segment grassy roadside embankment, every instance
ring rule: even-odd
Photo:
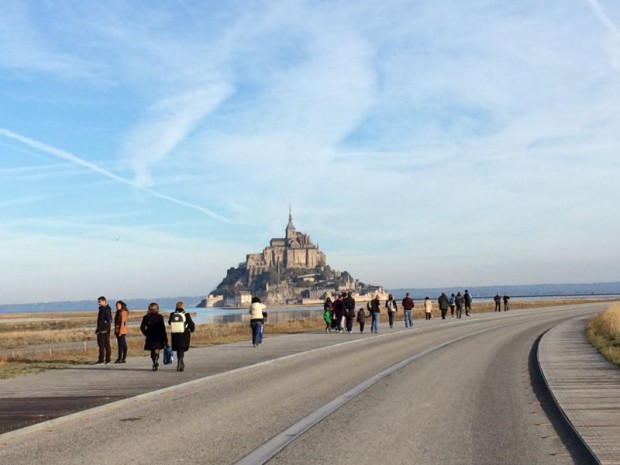
[[[98,351],[96,347],[94,331],[96,312],[58,312],[52,313],[0,315],[0,379],[51,369],[69,368],[76,365],[92,363],[97,359]],[[249,340],[250,332],[247,323],[230,323],[226,324],[199,324],[192,336],[192,347],[200,347]],[[324,330],[324,323],[321,318],[271,323],[267,322],[267,331],[270,336],[275,335],[319,331]],[[523,309],[597,302],[602,299],[585,299],[523,300],[513,299],[510,303],[510,311]],[[137,326],[145,311],[136,310],[129,313],[131,325],[128,340],[128,351],[130,356],[144,355],[143,346],[144,341]],[[493,312],[494,302],[474,302],[473,313]],[[422,302],[417,299],[414,314],[414,320],[424,320]],[[400,308],[396,316],[397,321],[403,319],[403,312]],[[116,358],[116,346],[112,336],[113,359]],[[383,307],[381,321],[386,324],[387,316]],[[434,300],[434,318],[438,317],[437,305]],[[370,324],[369,317],[366,325]],[[31,350],[34,346],[38,350]]]
[[[611,304],[608,309],[590,319],[586,330],[586,334],[589,342],[608,360],[615,365],[620,367],[620,303]]]

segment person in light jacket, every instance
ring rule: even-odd
[[[126,363],[127,352],[128,348],[127,347],[126,336],[128,332],[127,324],[128,318],[128,308],[124,301],[116,301],[116,311],[114,319],[114,331],[117,339],[118,353],[118,357],[114,363]]]
[[[171,313],[168,323],[171,327],[171,346],[172,350],[177,352],[177,371],[184,371],[184,355],[189,350],[191,338],[191,333],[195,332],[195,324],[192,319],[190,314],[185,312],[184,307],[184,302],[177,302],[175,312]],[[173,325],[174,320],[183,320],[182,333],[180,325]],[[177,315],[181,315],[182,319]]]
[[[252,342],[254,347],[258,347],[261,342],[261,333],[262,327],[264,320],[267,314],[265,310],[266,306],[261,302],[260,298],[256,297],[253,297],[249,312],[251,316],[250,324],[252,331]]]
[[[431,320],[432,316],[432,312],[433,306],[432,302],[428,296],[426,296],[424,301],[425,319],[427,320]]]

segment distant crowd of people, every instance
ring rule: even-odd
[[[371,333],[378,333],[381,310],[381,301],[378,293],[366,305],[366,311],[362,306],[356,311],[356,303],[350,292],[337,295],[333,301],[329,295],[324,301],[323,318],[325,322],[325,332],[352,333],[354,319],[358,322],[360,333],[364,332],[366,317],[371,316]],[[442,319],[446,319],[448,310],[452,311],[451,316],[460,319],[464,310],[466,316],[470,316],[472,305],[472,297],[467,289],[463,294],[459,292],[448,297],[445,293],[441,294],[437,300]],[[401,302],[404,314],[405,328],[413,328],[413,311],[415,303],[408,291]],[[384,305],[387,312],[389,327],[393,329],[395,316],[398,310],[398,303],[390,293]],[[424,301],[425,320],[432,319],[433,305],[431,299],[427,296]]]

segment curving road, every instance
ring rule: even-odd
[[[416,320],[414,330],[382,328],[382,333],[211,377],[135,401],[123,401],[106,407],[102,412],[78,414],[72,421],[12,438],[0,446],[0,462],[13,464],[48,463],[78,464],[159,463],[191,464],[262,463],[261,457],[273,464],[539,464],[594,463],[554,407],[537,371],[535,356],[536,341],[546,331],[565,319],[603,310],[604,304],[584,305],[482,315],[466,321],[425,322]],[[347,335],[316,335],[344,341]]]

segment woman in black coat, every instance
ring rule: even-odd
[[[151,303],[148,308],[148,312],[143,317],[140,328],[142,333],[146,337],[144,349],[151,352],[151,358],[153,363],[152,368],[153,371],[157,371],[159,364],[158,362],[160,350],[164,348],[164,346],[168,344],[168,339],[163,317],[159,312],[159,305],[156,303]]]
[[[195,329],[195,325],[190,315],[184,311],[184,302],[177,302],[175,312],[171,313],[168,323],[171,327],[171,341],[172,350],[177,351],[177,371],[184,371],[184,353],[189,350],[191,334]]]

